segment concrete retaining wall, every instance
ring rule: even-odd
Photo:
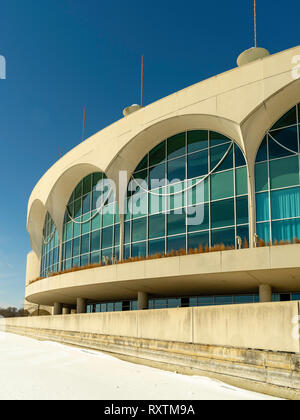
[[[135,362],[191,374],[202,374],[221,379],[231,384],[285,398],[300,399],[300,340],[296,333],[299,331],[299,302],[274,303],[195,308],[168,309],[130,312],[23,318],[2,320],[2,324],[8,332],[90,348],[111,353],[119,357]]]

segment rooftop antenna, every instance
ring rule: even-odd
[[[255,43],[255,48],[257,48],[257,13],[256,0],[254,0],[254,27]]]
[[[144,55],[142,55],[142,59],[141,74],[141,106],[143,109],[143,92],[144,76]]]
[[[257,7],[256,0],[254,0],[254,47],[251,48],[245,51],[240,54],[237,60],[237,63],[239,67],[246,65],[250,63],[267,57],[270,55],[269,51],[264,48],[261,48],[257,47]]]
[[[86,111],[86,107],[84,106],[83,122],[83,140],[82,140],[84,143],[85,139],[85,127]]]

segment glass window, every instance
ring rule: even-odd
[[[236,169],[236,194],[239,195],[243,195],[248,194],[248,174],[247,167],[243,167]]]
[[[190,153],[194,152],[208,148],[208,131],[201,131],[197,130],[199,131],[192,131],[188,132],[188,153]]]
[[[186,153],[186,133],[181,133],[169,139],[168,140],[168,159],[172,159],[183,155]]]
[[[237,220],[237,224],[247,224],[248,222],[248,196],[244,196],[246,197],[238,197],[236,200],[236,209],[237,215],[236,213]]]
[[[188,249],[199,249],[200,246],[202,246],[204,250],[206,246],[209,246],[209,232],[201,232],[197,233],[189,234],[188,239]]]
[[[224,200],[212,203],[211,206],[211,212],[212,228],[216,228],[220,227],[231,226],[235,224],[234,221],[234,201],[235,200],[232,199],[228,200]]]
[[[243,153],[239,147],[238,147],[236,143],[234,146],[235,154],[235,165],[238,169],[238,167],[246,166],[246,161]]]
[[[162,162],[166,159],[166,142],[164,141],[153,149],[150,153],[149,156],[149,165],[152,166],[156,165]]]
[[[167,249],[169,253],[173,251],[176,252],[182,250],[186,250],[186,236],[184,235],[180,235],[182,236],[177,236],[168,238],[167,245]]]
[[[174,235],[182,233],[186,231],[186,216],[184,211],[182,209],[182,214],[179,214],[171,213],[167,216],[168,230],[168,235]]]
[[[264,191],[268,190],[269,183],[268,180],[269,175],[268,172],[268,163],[260,163],[262,164],[257,164],[255,167],[255,176],[256,192]]]
[[[296,111],[296,107],[294,107],[289,111],[275,123],[271,130],[277,129],[282,127],[286,127],[292,125],[297,124],[297,118]]]
[[[150,239],[157,238],[165,236],[165,215],[163,214],[156,214],[158,215],[150,216],[149,219],[149,237]]]
[[[223,244],[226,246],[235,246],[235,229],[231,228],[229,229],[225,229],[213,230],[212,233],[212,246],[222,245]]]
[[[100,250],[100,230],[92,232],[91,237],[91,252],[97,251]]]
[[[147,254],[146,249],[146,242],[142,242],[140,243],[136,243],[132,245],[132,256],[133,258],[138,257],[146,257]]]
[[[208,174],[208,150],[207,150],[196,153],[194,153],[188,156],[188,178],[193,178],[200,177],[204,175]]]
[[[272,189],[285,187],[297,185],[299,184],[299,159],[296,155],[295,157],[277,160],[270,162],[270,171],[271,187]]]
[[[157,240],[150,240],[149,243],[149,255],[155,255],[160,254],[160,255],[165,253],[165,239],[159,239]]]
[[[216,296],[215,299],[215,304],[218,305],[229,305],[233,304],[233,296]]]
[[[296,217],[300,217],[300,187],[296,187],[294,188],[290,188],[281,190],[273,191],[271,192],[271,196],[272,218],[273,220],[280,219]]]
[[[234,180],[233,171],[227,171],[222,173],[214,174],[211,177],[211,198],[212,200],[216,200],[220,199],[234,196]]]
[[[82,235],[81,242],[81,254],[84,254],[89,252],[90,250],[90,235],[88,234],[83,236]]]
[[[137,219],[132,222],[132,242],[136,242],[145,240],[146,239],[147,231],[147,218],[140,218],[142,219]]]
[[[215,146],[217,145],[231,142],[231,140],[225,136],[219,133],[212,131],[210,133],[210,146]]]
[[[268,157],[268,150],[267,135],[262,142],[260,147],[257,153],[256,163],[260,162],[267,161]]]
[[[188,209],[188,221],[187,219],[188,227],[188,231],[191,232],[199,231],[204,230],[208,230],[209,228],[209,204],[205,204],[203,205],[199,205]]]
[[[102,230],[102,249],[109,248],[113,246],[113,227],[109,227]]]
[[[211,161],[210,166],[211,170],[215,169],[216,167],[216,172],[218,172],[230,169],[233,167],[233,150],[232,146],[228,154],[228,151],[231,145],[226,144],[225,145],[219,146],[211,149],[210,152],[210,159]],[[218,166],[217,165],[223,160],[225,156],[226,156],[225,160]]]
[[[168,163],[168,171],[167,180],[168,178],[169,183],[172,183],[185,180],[186,178],[186,161],[185,157],[181,157],[183,158],[176,159],[169,162]]]
[[[300,239],[300,219],[292,219],[288,220],[278,221],[272,223],[272,235],[273,243],[276,241],[280,242],[281,241],[292,241],[296,239]]]

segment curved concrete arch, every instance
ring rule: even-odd
[[[287,85],[276,92],[266,99],[242,122],[241,127],[242,134],[245,142],[246,153],[248,157],[249,165],[254,166],[258,150],[266,134],[269,130],[283,115],[300,102],[300,79],[296,80],[293,80]]]
[[[64,171],[56,181],[50,192],[46,202],[45,206],[51,215],[54,222],[57,228],[60,240],[62,239],[63,227],[63,223],[67,204],[69,200],[72,193],[80,181],[87,176],[93,173],[98,172],[104,172],[101,168],[93,164],[85,163],[79,163]]]
[[[213,115],[197,114],[190,115],[182,115],[165,119],[140,132],[127,143],[120,151],[117,156],[113,158],[106,171],[108,177],[114,181],[118,187],[119,181],[119,174],[121,170],[127,173],[127,185],[130,177],[139,163],[145,155],[164,140],[182,132],[196,130],[209,130],[218,132],[232,139],[240,147],[246,159],[243,139],[239,125],[235,122],[230,120]],[[118,199],[125,199],[126,191],[122,191],[121,198],[118,190]]]
[[[47,214],[47,210],[44,204],[37,198],[32,204],[28,216],[28,223],[27,227],[30,239],[31,246],[37,256],[41,256],[42,241],[42,237],[45,220],[46,214]]]

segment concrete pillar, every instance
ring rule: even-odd
[[[67,315],[71,314],[71,308],[67,307],[66,307],[64,308],[63,309],[63,315]]]
[[[272,287],[269,285],[260,285],[259,288],[259,294],[260,302],[263,303],[268,302],[272,302]]]
[[[149,308],[149,298],[147,293],[143,292],[138,292],[138,310],[144,310]]]
[[[62,313],[63,307],[61,303],[55,302],[54,304],[53,315],[62,315]]]
[[[77,298],[77,314],[82,314],[86,313],[87,310],[86,305],[87,307],[86,300],[82,298]]]

